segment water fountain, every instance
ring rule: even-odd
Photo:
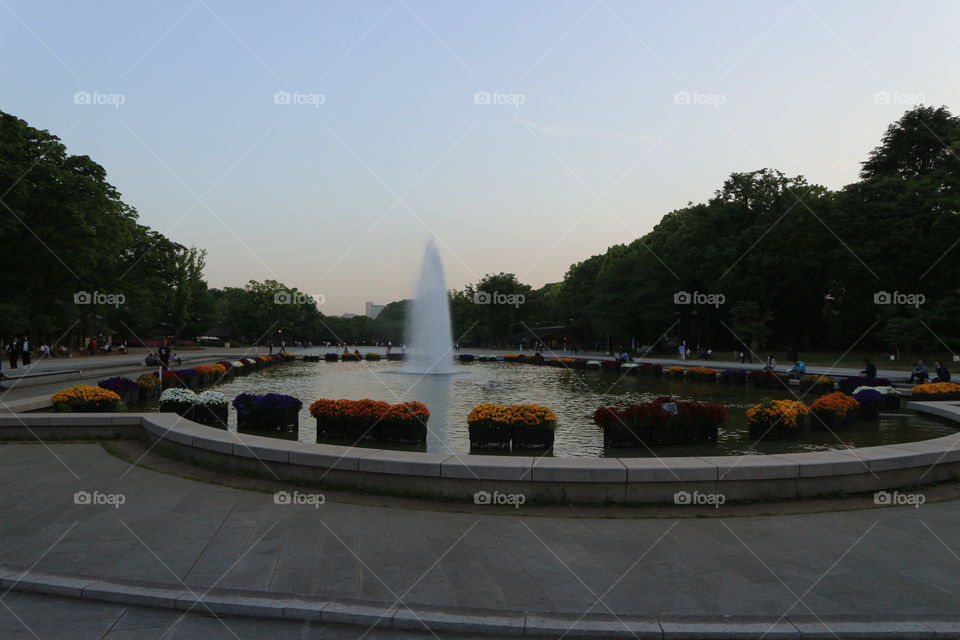
[[[406,373],[425,374],[449,374],[454,373],[452,358],[453,350],[449,303],[442,260],[434,240],[429,240],[425,249],[423,263],[415,297],[409,309],[407,323],[407,363],[402,371]]]

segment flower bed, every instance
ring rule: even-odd
[[[367,361],[378,361],[381,359],[381,355],[378,353],[371,353],[366,353],[365,357]]]
[[[55,412],[113,412],[122,411],[124,406],[119,395],[111,390],[101,387],[81,384],[69,387],[55,393],[50,397]]]
[[[662,370],[662,376],[671,378],[680,379],[684,378],[685,372],[685,367],[674,365]]]
[[[557,426],[556,418],[552,411],[544,406],[523,404],[507,406],[489,403],[483,403],[473,408],[468,417],[469,435],[472,448],[507,448],[522,449],[552,447]]]
[[[800,389],[803,394],[809,393],[820,394],[829,393],[834,390],[835,379],[829,376],[823,375],[805,375],[800,380]]]
[[[394,404],[369,399],[357,400],[345,400],[319,399],[310,405],[309,411],[317,422],[317,434],[331,437],[346,438],[354,442],[364,439],[406,443],[418,443],[426,441],[427,425],[430,414],[426,406],[419,402],[413,401]]]
[[[243,393],[236,396],[232,403],[237,412],[237,426],[252,429],[278,430],[282,431],[298,429],[298,415],[303,403],[298,399],[289,395],[268,393],[269,394],[251,394]]]
[[[341,357],[341,362],[354,362],[362,360],[359,355],[350,353],[344,353]]]
[[[139,385],[135,381],[125,377],[112,377],[98,382],[99,387],[112,391],[118,395],[123,402],[127,404],[135,402],[139,399]]]
[[[176,413],[185,418],[192,419],[193,409],[197,396],[195,392],[189,389],[183,388],[168,388],[163,391],[160,396],[160,411]]]
[[[747,373],[747,378],[755,387],[760,388],[787,389],[789,384],[789,377],[785,375],[781,375],[768,370],[754,370]]]
[[[857,413],[857,417],[861,419],[878,419],[880,410],[885,407],[885,395],[876,389],[860,387],[852,394],[854,399],[860,404]]]
[[[881,404],[881,409],[886,410],[899,410],[901,407],[901,393],[892,386],[879,386],[875,387],[867,386],[860,386],[855,389],[853,393],[855,398],[858,392],[866,390],[873,390],[878,392],[883,396],[883,400]]]
[[[228,402],[225,396],[221,392],[207,390],[200,393],[195,398],[192,410],[191,419],[204,425],[226,428],[228,417]]]
[[[942,382],[940,383],[928,383],[915,386],[911,389],[912,394],[915,399],[919,401],[931,401],[960,400],[960,384],[949,382]]]
[[[777,439],[792,436],[803,432],[804,416],[809,415],[809,409],[804,403],[794,400],[773,400],[765,397],[761,402],[748,409],[746,413],[750,425],[749,432],[750,437],[757,440],[762,439]]]
[[[160,380],[156,372],[151,372],[139,376],[136,380],[138,387],[138,400],[143,401],[154,399],[159,397],[161,389]]]
[[[698,366],[687,369],[687,378],[692,380],[704,382],[716,382],[718,371],[708,367]]]
[[[851,377],[847,377],[837,381],[837,390],[851,395],[857,387],[864,386],[870,386],[874,387],[883,386],[891,386],[891,380],[883,378]]]
[[[387,353],[387,361],[402,361],[406,360],[406,354],[401,352],[402,353]]]
[[[707,403],[676,401],[669,397],[660,397],[650,402],[631,405],[624,408],[608,407],[597,409],[594,414],[594,422],[603,430],[605,447],[615,448],[713,441],[717,441],[718,429],[726,422],[727,412],[725,407],[716,403]]]
[[[819,397],[811,403],[810,408],[813,418],[811,425],[813,429],[834,431],[853,421],[857,418],[859,409],[859,402],[850,395],[840,392],[834,392]]]

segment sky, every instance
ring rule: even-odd
[[[178,242],[208,249],[206,276],[211,286],[239,286],[250,280],[275,279],[323,299],[324,314],[362,313],[366,300],[384,303],[412,296],[425,242],[435,237],[444,259],[449,288],[460,288],[488,273],[511,272],[534,287],[561,280],[570,265],[645,234],[669,211],[710,198],[730,173],[771,167],[835,189],[856,180],[859,166],[889,124],[918,102],[960,110],[960,85],[955,80],[960,54],[960,2],[797,1],[645,2],[606,0],[463,1],[377,0],[262,2],[202,0],[62,2],[0,0],[0,108],[60,137],[73,154],[88,155],[106,168],[109,180],[146,223]]]

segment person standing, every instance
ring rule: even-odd
[[[21,343],[21,358],[23,366],[27,366],[31,364],[32,346],[28,336],[25,335]]]
[[[6,349],[10,369],[15,369],[17,368],[20,355],[20,345],[16,338],[10,338],[7,344]]]
[[[268,355],[272,355],[273,353],[274,345],[272,341],[272,340],[268,342]]]
[[[161,366],[163,370],[167,370],[169,366],[169,362],[171,353],[171,349],[167,342],[168,341],[164,341],[158,349],[157,353],[160,361]]]

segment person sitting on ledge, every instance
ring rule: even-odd
[[[806,368],[805,361],[797,360],[794,366],[789,369],[785,372],[788,375],[792,375],[795,379],[799,379],[805,374]]]
[[[773,372],[776,368],[776,361],[772,355],[773,354],[768,354],[766,361],[766,365],[764,366],[764,370]]]
[[[863,361],[865,364],[865,369],[860,372],[861,375],[867,378],[876,378],[877,374],[877,370],[876,366],[872,363],[870,359],[865,358]]]
[[[946,382],[950,382],[951,378],[951,374],[945,366],[941,361],[936,361],[935,364],[936,365],[935,369],[937,376],[931,381],[935,383]]]
[[[927,367],[922,360],[918,360],[916,365],[912,370],[909,381],[912,384],[916,378],[916,383],[923,384],[929,379],[929,372]]]

